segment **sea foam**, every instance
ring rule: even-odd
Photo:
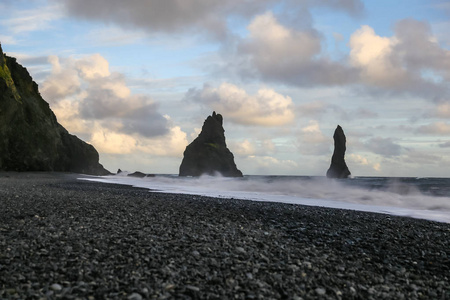
[[[113,175],[109,176],[82,178],[86,180],[127,185],[149,189],[157,192],[199,195],[224,198],[232,198],[256,201],[276,202],[314,206],[319,206],[389,214],[450,223],[450,197],[444,196],[434,196],[420,189],[422,181],[405,182],[391,178],[357,178],[342,180],[332,180],[322,177],[272,176],[246,176],[242,178],[231,178],[204,176],[200,177],[180,177],[173,175],[163,175],[146,178],[134,178],[123,176]],[[443,188],[447,182],[443,181],[429,187],[430,190]]]

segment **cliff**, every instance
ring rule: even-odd
[[[110,174],[99,162],[99,154],[92,145],[88,144],[71,134],[62,126],[58,122],[48,103],[42,98],[38,90],[38,85],[34,82],[26,69],[17,63],[16,59],[5,55],[0,47],[0,170],[7,171],[51,171],[72,172],[96,175]]]
[[[346,143],[346,137],[343,130],[341,126],[338,125],[335,131],[333,136],[334,142],[334,150],[332,158],[330,167],[325,175],[329,178],[348,178],[351,174],[347,166],[345,161]]]
[[[211,116],[208,116],[203,125],[202,130],[198,137],[190,144],[186,148],[184,152],[184,157],[180,166],[179,175],[182,176],[199,176],[204,174],[213,175],[219,173],[223,176],[230,177],[243,177],[242,172],[238,170],[234,161],[234,157],[230,150],[226,146],[223,124],[223,119],[221,115],[214,112]]]

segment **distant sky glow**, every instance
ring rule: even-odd
[[[435,0],[366,1],[362,0],[220,0],[136,0],[132,1],[108,0],[0,0],[0,40],[3,50],[29,70],[45,100],[49,102],[60,123],[72,133],[95,146],[105,167],[114,172],[119,168],[132,171],[177,174],[185,148],[198,134],[205,118],[214,110],[223,115],[227,143],[240,170],[245,174],[324,175],[329,166],[333,148],[333,132],[339,123],[347,136],[347,165],[354,176],[450,176],[450,6],[447,1]]]

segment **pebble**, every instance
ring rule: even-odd
[[[60,291],[62,290],[62,286],[56,283],[53,284],[49,287],[54,291]]]
[[[246,252],[244,248],[242,247],[236,247],[236,252],[237,252],[241,254],[245,254]]]
[[[326,290],[323,288],[316,288],[315,290],[318,295],[324,295],[326,294]]]
[[[199,292],[200,290],[200,288],[196,286],[188,285],[186,285],[186,289],[193,290],[191,291]]]
[[[132,293],[131,295],[126,298],[129,300],[142,300],[142,296],[138,293]]]
[[[88,182],[75,179],[82,175],[50,173],[31,174],[25,180],[22,174],[13,174],[6,180],[0,173],[0,248],[6,249],[0,256],[0,299],[32,299],[65,297],[69,295],[74,299],[164,299],[177,298],[220,299],[224,298],[275,299],[288,295],[294,299],[329,298],[353,299],[357,298],[388,299],[450,299],[450,288],[448,284],[448,254],[450,225],[395,216],[386,219],[385,215],[296,205],[209,198],[189,195],[161,194],[131,187]],[[417,242],[413,241],[417,237],[426,237]],[[19,195],[17,199],[6,195]]]

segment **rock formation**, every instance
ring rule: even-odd
[[[330,167],[325,175],[329,178],[348,178],[351,174],[345,162],[346,138],[344,133],[342,127],[338,125],[335,131],[333,136],[334,142],[334,152],[332,158]]]
[[[55,171],[72,172],[96,175],[105,175],[110,173],[99,163],[99,155],[93,146],[86,143],[75,136],[68,133],[66,129],[59,124],[49,105],[40,95],[37,84],[33,81],[27,70],[16,62],[15,58],[7,56],[3,53],[0,44],[0,170],[7,171]]]
[[[203,125],[202,130],[198,137],[190,144],[186,148],[184,152],[184,157],[180,166],[179,175],[182,176],[199,176],[203,174],[215,175],[219,172],[222,176],[231,177],[241,177],[243,176],[241,171],[237,169],[233,155],[226,145],[223,124],[223,119],[221,115],[213,112],[212,116],[208,116]]]

